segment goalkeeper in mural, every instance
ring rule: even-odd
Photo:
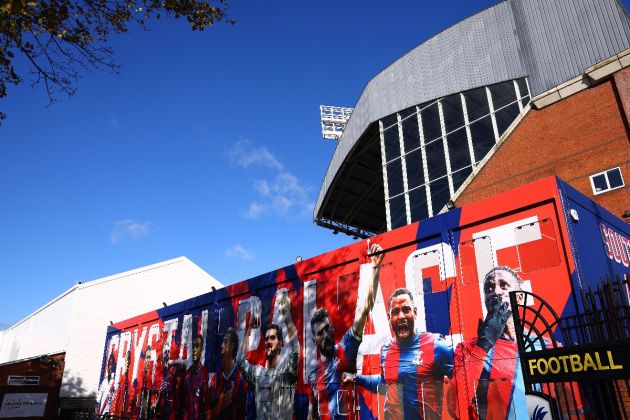
[[[504,265],[494,268],[484,276],[483,293],[487,314],[478,331],[478,337],[460,343],[455,352],[454,384],[453,397],[449,398],[451,415],[458,413],[460,417],[474,419],[528,419],[523,378],[520,363],[515,329],[510,307],[509,292],[522,290],[522,279],[512,270]],[[523,304],[524,294],[517,294],[517,302]]]

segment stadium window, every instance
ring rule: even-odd
[[[387,172],[388,192],[389,197],[395,196],[402,193],[404,188],[402,169],[402,164],[401,159],[397,159],[388,163],[386,168]]]
[[[464,92],[464,96],[466,100],[466,105],[468,114],[468,118],[470,122],[472,122],[490,113],[485,87],[481,87],[470,91]]]
[[[523,108],[528,105],[530,101],[530,97],[528,96],[526,96],[521,99],[522,106]]]
[[[440,211],[446,204],[450,197],[449,185],[448,180],[446,176],[431,182],[430,186],[431,194],[431,198],[433,211],[433,215],[437,215]]]
[[[620,167],[615,167],[599,173],[594,174],[589,176],[594,196],[596,195],[613,190],[624,187],[625,186],[621,172]]]
[[[511,81],[497,84],[491,85],[489,87],[491,93],[493,105],[495,110],[499,109],[512,103],[516,102],[517,98],[513,83]]]
[[[421,118],[425,144],[429,143],[442,135],[439,113],[438,105],[437,102],[424,108],[421,112]]]
[[[455,192],[456,191],[457,191],[461,185],[465,182],[472,172],[472,166],[468,166],[466,167],[461,169],[457,171],[452,173],[453,187]]]
[[[520,79],[516,79],[516,82],[518,86],[519,90],[520,97],[523,98],[527,96],[529,96],[529,90],[528,88],[526,79],[522,78]]]
[[[494,134],[492,126],[492,122],[490,117],[486,117],[470,125],[470,129],[472,138],[475,158],[477,162],[481,161],[493,147],[495,143]]]
[[[407,181],[409,190],[425,183],[424,176],[424,171],[422,159],[422,150],[416,150],[406,155],[405,160],[406,158]]]
[[[34,386],[39,385],[40,381],[40,376],[29,376],[13,375],[9,375],[7,379],[7,386]]]
[[[445,127],[447,133],[455,130],[465,125],[460,94],[456,94],[447,97],[441,100],[442,107]]]
[[[411,221],[413,222],[425,219],[429,217],[426,189],[424,185],[423,185],[418,188],[414,189],[409,192],[409,197],[411,217]]]
[[[417,113],[416,114],[414,106],[412,113],[407,109],[405,113],[401,113],[402,128],[402,132],[405,154],[420,147],[420,138]]]
[[[391,229],[393,229],[406,225],[406,220],[405,196],[406,195],[402,194],[389,200],[390,213],[391,223]]]
[[[426,156],[429,163],[428,169],[430,180],[435,180],[447,174],[446,160],[444,151],[444,147],[442,137],[425,145]]]
[[[500,137],[508,128],[514,121],[518,117],[520,110],[517,102],[516,102],[504,107],[496,112],[495,116],[497,123],[499,133]]]
[[[449,154],[451,170],[455,171],[471,165],[471,161],[470,152],[468,146],[467,133],[464,127],[460,129],[452,132],[447,135],[447,143]]]
[[[383,128],[382,136],[384,144],[385,154],[386,161],[390,161],[400,156],[400,144],[399,140],[398,123],[392,124],[394,125],[386,126],[392,122],[391,116],[382,120]],[[394,114],[393,118],[397,118],[396,114]]]

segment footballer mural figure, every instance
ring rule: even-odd
[[[239,347],[238,336],[235,329],[231,327],[227,329],[221,345],[221,365],[218,371],[212,378],[210,384],[211,406],[209,418],[218,419],[226,415],[225,419],[244,419],[246,416],[246,384],[236,363],[237,352]]]
[[[97,414],[102,415],[110,412],[110,410],[114,397],[116,389],[115,384],[116,358],[115,354],[116,349],[116,345],[112,344],[110,353],[107,359],[105,373],[102,381],[99,387],[98,393]]]
[[[353,324],[346,332],[338,344],[334,343],[334,329],[326,309],[320,308],[315,312],[310,321],[314,341],[320,353],[320,357],[313,368],[308,374],[308,378],[312,392],[312,402],[309,408],[309,418],[328,417],[332,419],[346,419],[353,411],[353,402],[342,385],[341,378],[343,372],[355,373],[358,350],[362,340],[363,330],[369,314],[373,307],[379,283],[380,273],[380,266],[383,259],[383,254],[373,255],[383,251],[379,244],[372,244],[368,249],[368,253],[372,255],[371,259],[372,267],[372,278],[368,285],[368,290],[356,312]],[[341,395],[337,391],[342,391]]]
[[[381,375],[356,375],[345,372],[343,380],[347,382],[355,381],[359,385],[377,393],[380,384],[385,384],[386,398],[384,411],[386,419],[442,419],[443,377],[451,377],[453,368],[453,350],[441,335],[427,332],[417,332],[415,328],[417,313],[412,294],[408,289],[400,288],[394,291],[389,300],[388,318],[395,337],[381,348]]]
[[[522,280],[511,268],[499,265],[486,274],[483,281],[484,304],[487,310],[487,315],[479,327],[478,336],[459,344],[455,352],[454,383],[454,394],[458,396],[455,402],[459,416],[474,419],[528,419],[523,378],[520,363],[515,329],[510,307],[509,292],[522,290]],[[523,304],[524,294],[517,294],[518,303]],[[451,415],[455,415],[452,409],[452,404],[449,404]]]
[[[294,408],[293,402],[294,396],[294,389],[297,382],[297,372],[300,347],[297,336],[297,330],[291,317],[289,296],[281,295],[277,303],[281,319],[287,326],[288,333],[287,340],[291,350],[283,356],[281,352],[281,347],[284,342],[282,328],[276,324],[270,324],[265,331],[265,366],[253,365],[246,358],[250,333],[254,323],[258,326],[258,320],[253,320],[247,327],[241,346],[241,354],[237,364],[246,381],[254,390],[256,414],[256,418],[265,420],[272,419],[292,419]]]
[[[192,364],[186,371],[179,385],[179,391],[177,400],[181,410],[177,418],[184,420],[192,420],[205,419],[208,414],[210,401],[209,386],[209,373],[201,361],[204,340],[203,336],[199,334],[194,337],[192,343]]]
[[[175,396],[181,374],[183,371],[183,365],[170,359],[171,354],[178,354],[179,347],[175,341],[170,342],[163,336],[162,343],[163,343],[162,350],[161,361],[162,377],[156,403],[156,410],[159,415],[158,417],[164,420],[176,420],[176,405]]]

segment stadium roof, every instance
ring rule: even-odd
[[[378,120],[401,110],[455,93],[512,79],[527,77],[533,97],[583,73],[586,68],[630,47],[630,17],[618,0],[505,0],[454,25],[421,44],[390,65],[368,82],[355,107],[328,167],[314,210],[316,224],[363,237],[386,230],[386,224],[379,127]]]

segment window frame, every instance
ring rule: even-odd
[[[41,377],[36,375],[8,375],[6,382],[7,386],[40,386]]]
[[[589,179],[592,189],[593,195],[597,195],[605,193],[611,191],[623,188],[625,187],[625,182],[621,170],[620,166],[616,166],[594,174],[589,175]],[[610,187],[610,182],[608,177],[608,173],[615,170],[617,170],[621,179],[622,185],[615,187]],[[597,192],[596,186],[595,188],[594,178],[601,175],[604,175],[608,188]]]

